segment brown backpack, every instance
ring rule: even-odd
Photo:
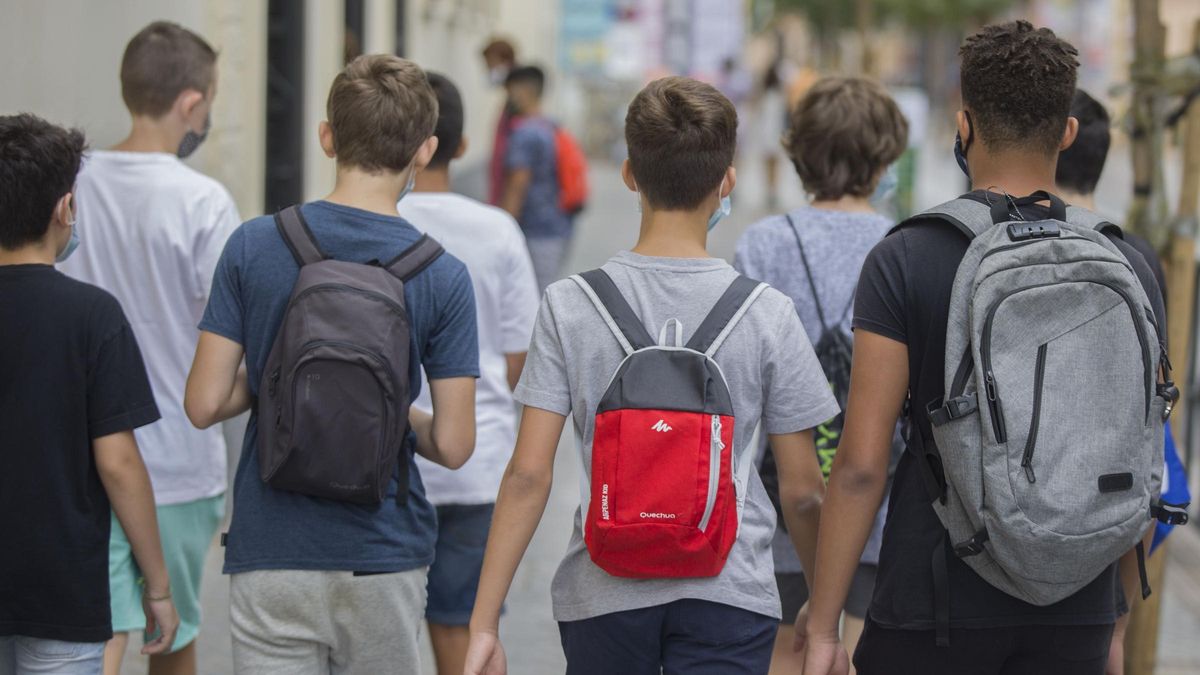
[[[410,319],[405,305],[404,284],[444,253],[439,244],[426,235],[387,264],[363,264],[329,259],[320,249],[298,207],[292,206],[275,214],[277,229],[301,268],[265,367],[258,398],[258,444],[260,475],[271,487],[323,498],[371,505],[382,502],[398,462],[401,474],[395,500],[402,504],[408,496],[408,460],[403,455],[408,426],[410,358]]]

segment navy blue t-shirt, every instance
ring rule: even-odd
[[[436,513],[426,498],[413,455],[415,437],[410,433],[406,447],[409,466],[409,497],[402,507],[389,497],[375,507],[317,498],[272,488],[262,481],[258,472],[256,414],[251,413],[234,482],[233,513],[227,544],[224,572],[229,574],[267,569],[334,570],[389,572],[418,568],[432,563],[436,533]],[[246,221],[229,239],[216,269],[209,303],[199,328],[238,341],[245,349],[250,391],[256,395],[263,370],[300,269],[280,236],[271,215]],[[465,264],[446,253],[405,285],[405,299],[411,322],[410,393],[415,399],[421,388],[420,364],[432,379],[479,376],[474,294]],[[391,260],[420,237],[420,233],[406,221],[320,200],[303,205],[302,212],[323,252],[334,259],[364,263],[374,260]],[[395,480],[387,495],[395,497]]]

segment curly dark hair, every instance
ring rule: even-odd
[[[1076,85],[1077,49],[1047,28],[1034,28],[1028,21],[1018,21],[986,26],[966,39],[960,49],[961,65],[961,88],[964,107],[970,112],[974,131],[989,149],[1000,150],[1016,148],[1037,151],[1049,156],[1057,154],[1067,121]]]
[[[45,237],[56,204],[63,196],[72,191],[86,145],[82,132],[57,126],[31,114],[0,116],[0,248],[12,250]]]

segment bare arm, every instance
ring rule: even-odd
[[[507,369],[507,380],[510,390],[515,390],[519,382],[526,360],[527,352],[513,353],[505,354],[506,365]]]
[[[813,647],[819,642],[840,650],[838,631],[839,620],[854,572],[870,533],[886,487],[888,464],[895,425],[904,401],[908,385],[907,345],[861,329],[855,336],[851,383],[844,430],[828,484],[824,510],[827,515],[821,522],[816,563],[816,582],[811,586],[813,590],[807,637],[797,632],[797,647],[807,638],[810,644],[809,659],[814,657]],[[813,668],[819,674],[839,671]]]
[[[148,631],[161,630],[160,636],[142,649],[144,654],[157,654],[166,652],[173,642],[179,621],[170,598],[170,585],[161,546],[151,483],[132,431],[124,431],[98,438],[93,441],[93,450],[98,474],[108,496],[113,510],[130,544],[134,558],[145,579],[144,597],[147,611]]]
[[[190,421],[198,428],[204,429],[249,410],[251,403],[246,370],[242,362],[244,353],[242,345],[229,339],[211,332],[202,331],[186,387],[184,406]]]
[[[500,206],[515,218],[519,218],[532,180],[532,170],[528,168],[516,168],[508,171],[506,175],[505,187]]]
[[[498,643],[498,625],[501,607],[516,571],[542,516],[550,493],[553,475],[554,458],[566,419],[563,415],[536,408],[525,407],[513,456],[505,472],[498,495],[470,626],[472,637],[467,659],[467,673],[504,672],[495,668],[495,660],[503,661],[503,653]]]
[[[410,423],[417,436],[417,453],[433,462],[451,469],[458,469],[471,457],[475,444],[475,396],[476,380],[472,377],[456,377],[430,380],[429,384],[433,413],[429,414],[412,408],[409,414]]]
[[[769,436],[769,443],[777,464],[780,486],[780,496],[784,518],[791,541],[799,557],[807,579],[814,578],[819,523],[825,491],[824,481],[816,458],[812,430],[802,432]]]

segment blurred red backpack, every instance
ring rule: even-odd
[[[554,133],[559,189],[559,205],[564,212],[573,215],[583,210],[588,199],[587,162],[586,157],[578,141],[563,126],[555,125]]]

